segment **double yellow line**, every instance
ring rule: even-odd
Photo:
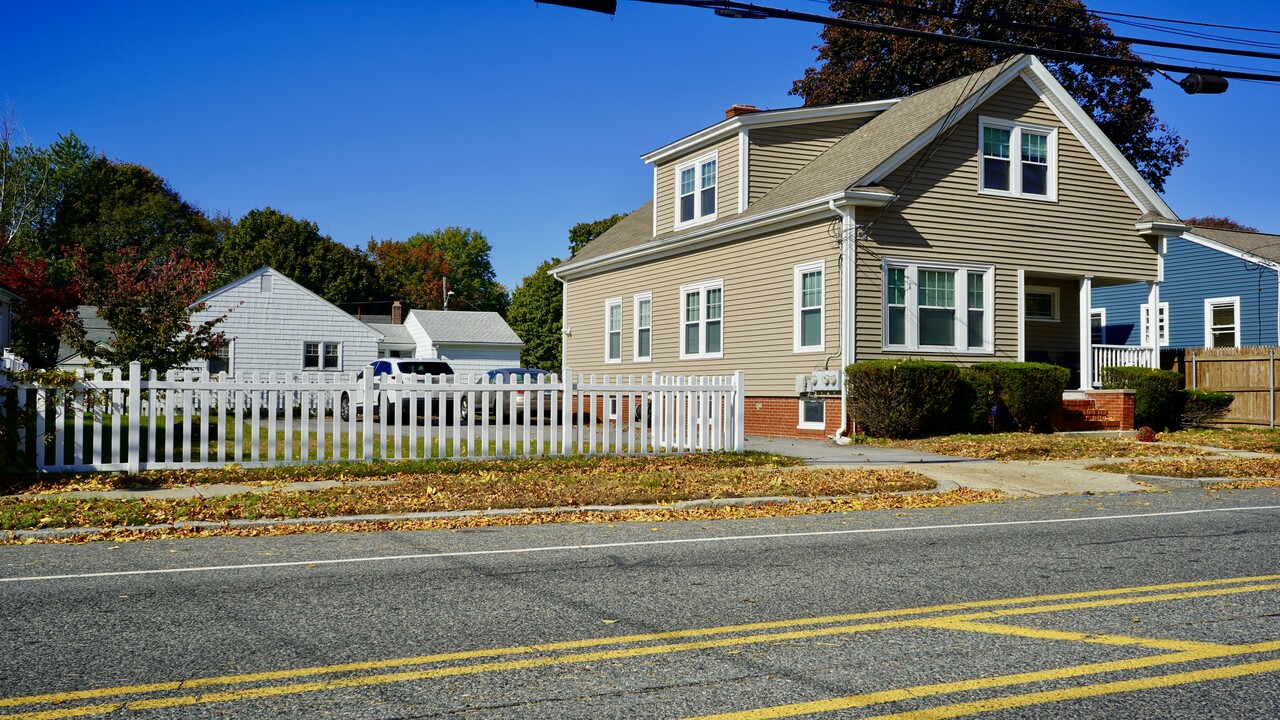
[[[1174,652],[1165,655],[891,691],[714,716],[724,718],[758,718],[787,717],[983,687],[994,687],[1235,655],[1280,650],[1280,643],[1233,646],[1070,633],[981,622],[1024,615],[1280,590],[1280,574],[957,603],[839,615],[467,651],[372,661],[15,697],[0,699],[0,708],[28,708],[22,712],[0,715],[0,720],[45,720],[239,701],[463,675],[531,669],[909,627],[932,627],[963,631],[1032,635],[1037,637],[1139,645]],[[66,703],[109,699],[106,703],[70,706]],[[318,678],[302,682],[268,683]]]

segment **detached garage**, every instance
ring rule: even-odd
[[[483,312],[412,310],[403,324],[416,343],[416,358],[439,358],[447,361],[458,375],[480,374],[493,369],[519,366],[523,342],[497,313]]]

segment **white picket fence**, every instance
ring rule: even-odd
[[[607,454],[631,455],[741,450],[744,446],[743,372],[728,376],[616,376],[550,375],[505,383],[478,377],[441,376],[359,377],[354,373],[331,375],[296,373],[249,373],[234,377],[191,371],[171,371],[163,377],[145,377],[136,363],[127,372],[87,372],[69,389],[12,384],[6,392],[18,408],[34,409],[34,419],[18,441],[38,471],[131,471],[172,468],[257,467],[307,463],[448,458],[460,459]]]

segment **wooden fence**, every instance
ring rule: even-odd
[[[550,375],[491,381],[485,377],[423,376],[375,377],[355,374],[251,373],[233,378],[193,371],[171,371],[163,377],[145,376],[136,363],[128,371],[86,373],[71,387],[7,386],[3,400],[8,410],[24,418],[24,428],[16,435],[20,453],[37,471],[137,471],[150,469],[236,466],[253,467],[324,462],[456,458],[527,457],[543,455],[676,453],[744,449],[743,372],[728,376],[614,376]]]
[[[1280,349],[1272,347],[1244,347],[1232,348],[1188,349],[1179,364],[1186,377],[1186,388],[1231,392],[1235,397],[1228,413],[1221,422],[1225,424],[1275,426],[1277,417],[1277,395],[1280,376]]]

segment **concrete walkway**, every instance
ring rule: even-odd
[[[1133,482],[1123,475],[1085,470],[1086,466],[1103,462],[1097,459],[1053,461],[1000,461],[963,458],[907,450],[861,445],[838,445],[830,441],[756,437],[747,437],[747,449],[801,457],[812,465],[859,467],[892,466],[916,471],[944,485],[948,483],[975,489],[995,489],[1012,496],[1031,496],[1150,491],[1152,486]]]

